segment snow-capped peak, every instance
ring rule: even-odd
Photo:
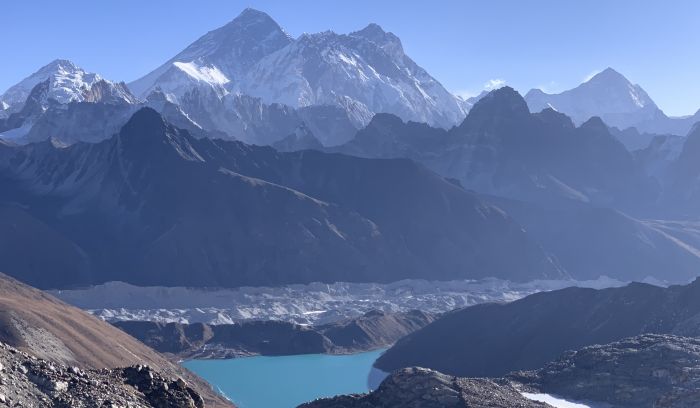
[[[645,121],[653,120],[660,112],[657,106],[644,90],[638,85],[632,83],[624,76],[612,68],[608,68],[594,75],[577,87],[558,94],[548,94],[540,90],[531,90],[526,96],[526,100],[532,112],[537,112],[548,107],[568,115],[577,123],[582,123],[594,116],[601,117],[607,124],[624,128]]]
[[[609,67],[593,76],[581,86],[590,87],[594,87],[602,90],[606,89],[609,91],[614,89],[623,95],[627,94],[635,107],[642,108],[646,106],[654,105],[654,103],[644,90],[638,85],[632,84],[624,75]]]
[[[147,75],[129,84],[129,88],[137,95],[145,96],[153,89],[159,85],[158,81],[176,62],[189,63],[194,61],[200,66],[216,67],[227,79],[235,81],[249,68],[265,56],[287,45],[294,40],[266,13],[249,8],[244,10],[240,15],[227,24],[202,36],[170,60]]]
[[[237,85],[241,91],[263,99],[267,103],[282,103],[296,107],[315,105],[338,105],[338,101],[354,100],[374,113],[381,112],[393,113],[407,120],[426,122],[433,125],[449,127],[463,120],[465,113],[463,103],[450,93],[436,80],[404,54],[400,39],[376,25],[371,25],[363,30],[346,35],[329,31],[313,34],[305,34],[289,45],[261,59]]]
[[[87,72],[70,61],[63,59],[57,59],[48,64],[6,91],[0,98],[7,106],[7,110],[19,110],[24,104],[31,92],[38,84],[49,81],[48,89],[45,98],[54,100],[61,104],[73,102],[94,101],[100,100],[102,95],[120,99],[128,103],[132,103],[136,101],[123,84],[116,84],[106,80],[97,74]],[[93,89],[94,85],[98,88]]]
[[[166,63],[128,86],[135,94],[144,97],[155,90],[160,90],[173,102],[183,101],[183,95],[192,95],[188,99],[206,98],[218,106],[218,101],[202,94],[202,89],[214,89],[219,97],[229,94],[246,94],[260,99],[267,104],[281,103],[296,108],[325,105],[349,109],[348,116],[362,127],[377,112],[393,113],[407,120],[419,121],[448,128],[463,121],[469,105],[453,95],[405,54],[400,38],[376,24],[370,24],[363,29],[349,34],[339,34],[329,31],[292,38],[267,14],[253,9],[246,9],[231,22],[204,35]],[[199,110],[205,103],[194,104]]]
[[[401,41],[397,36],[390,32],[386,32],[382,27],[375,23],[371,23],[363,29],[349,34],[352,36],[361,37],[373,42],[394,58],[397,59],[401,58],[405,55]]]

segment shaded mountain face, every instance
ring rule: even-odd
[[[203,397],[206,406],[219,407],[227,407],[231,405],[211,389],[209,385],[180,366],[171,362],[159,354],[120,330],[74,307],[68,305],[45,293],[25,285],[5,275],[0,274],[0,341],[34,357],[28,368],[39,369],[37,358],[45,360],[55,365],[77,367],[78,371],[89,370],[115,369],[131,365],[145,364],[166,377],[183,378]],[[22,387],[13,387],[12,393],[4,393],[8,398],[22,393]],[[13,368],[8,361],[2,358],[6,371],[2,374],[6,377]],[[49,376],[57,376],[61,374],[61,370],[54,370]],[[17,381],[26,381],[26,370],[22,376]],[[0,355],[4,356],[8,349],[0,349]],[[54,377],[54,382],[64,380]],[[17,353],[12,353],[16,358],[21,356]],[[68,406],[83,406],[76,403]],[[72,397],[79,398],[76,392]]]
[[[600,290],[572,288],[536,294],[508,304],[484,304],[449,313],[422,329],[404,338],[378,359],[376,366],[385,371],[416,365],[435,369],[449,374],[465,376],[501,376],[512,370],[536,369],[565,351],[595,344],[602,344],[645,333],[668,333],[686,336],[697,336],[699,328],[700,304],[698,296],[700,282],[696,281],[689,285],[664,288],[644,284],[634,283],[626,287]]]
[[[343,118],[356,129],[367,124],[375,112],[392,112],[404,118],[449,127],[461,121],[470,104],[454,96],[406,55],[399,38],[374,24],[348,35],[341,35],[330,32],[303,35],[297,39],[290,38],[271,17],[262,12],[247,9],[227,25],[208,33],[157,69],[128,86],[136,94],[145,99],[154,91],[163,92],[171,102],[181,105],[185,112],[200,115],[197,123],[222,119],[216,100],[226,101],[242,93],[257,97],[266,105],[281,103],[293,108],[332,107],[341,110]],[[330,134],[317,136],[325,145],[337,145],[349,140],[352,134]],[[216,123],[207,130],[218,130],[248,142],[263,143],[259,140],[239,137],[234,128],[222,123]],[[237,115],[229,111],[231,119]]]
[[[142,285],[208,286],[275,285],[287,283],[349,281],[383,282],[413,277],[437,279],[471,278],[492,276],[518,280],[562,276],[561,270],[504,212],[409,160],[370,160],[311,151],[283,154],[271,149],[212,139],[197,139],[167,123],[152,109],[138,111],[116,137],[96,144],[79,143],[62,149],[47,142],[19,147],[0,145],[0,167],[4,178],[2,200],[21,204],[27,220],[53,232],[51,236],[71,247],[85,274],[47,276],[33,283],[48,288],[120,280]],[[1,261],[21,267],[7,272],[24,279],[33,275],[9,258]],[[44,236],[40,230],[25,232],[29,237]]]
[[[700,126],[696,125],[684,141],[679,153],[676,152],[677,158],[666,165],[662,174],[664,182],[664,193],[661,200],[661,206],[676,216],[687,217],[694,217],[699,213],[700,191],[698,180],[700,173],[700,167],[697,158],[700,153]]]
[[[623,129],[634,127],[644,133],[686,135],[693,123],[698,120],[697,113],[694,120],[690,118],[670,118],[661,111],[649,96],[639,85],[633,84],[620,73],[611,68],[607,68],[577,87],[558,94],[548,94],[538,89],[533,89],[526,94],[525,98],[531,111],[538,112],[544,109],[550,108],[569,116],[578,124],[582,123],[593,117],[601,117],[606,124]]]
[[[561,205],[554,207],[543,206],[531,203],[494,197],[488,197],[487,201],[507,211],[547,252],[552,254],[571,275],[580,280],[596,279],[604,275],[624,282],[644,280],[651,277],[667,282],[684,283],[695,278],[700,267],[700,245],[696,223],[679,221],[671,222],[637,219],[614,209],[598,207],[586,204]]]
[[[504,87],[485,96],[475,105],[461,125],[448,132],[380,115],[354,139],[336,150],[368,157],[408,157],[418,161],[442,175],[458,180],[465,187],[481,192],[534,202],[547,203],[574,201],[618,206],[623,208],[634,207],[653,200],[657,193],[657,186],[644,172],[624,146],[613,137],[600,119],[594,117],[579,127],[574,126],[569,118],[550,109],[531,115],[523,98],[510,88]]]

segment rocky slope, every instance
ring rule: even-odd
[[[698,240],[694,221],[677,221],[669,222],[633,217],[618,210],[582,203],[571,203],[567,205],[548,206],[489,196],[488,201],[506,211],[527,230],[528,234],[557,259],[566,270],[578,279],[595,279],[602,275],[626,282],[643,280],[652,277],[669,283],[686,283],[695,278],[700,267],[700,244]]]
[[[19,147],[0,145],[0,171],[4,178],[0,201],[20,203],[27,220],[52,232],[50,237],[70,242],[80,263],[75,271],[87,270],[87,274],[55,275],[28,282],[45,288],[119,280],[141,285],[191,286],[259,286],[320,281],[394,281],[404,278],[428,277],[436,279],[499,277],[515,280],[564,276],[560,268],[502,211],[409,160],[370,160],[311,151],[283,154],[272,149],[219,140],[197,139],[167,123],[152,109],[137,112],[117,136],[96,144],[79,143],[63,149],[46,142]],[[32,270],[9,268],[7,272],[28,280]],[[21,266],[12,257],[0,261],[0,267]],[[41,231],[27,231],[27,235],[44,236]]]
[[[549,405],[527,399],[515,388],[506,381],[500,380],[452,377],[431,370],[420,368],[406,368],[396,372],[383,381],[379,388],[371,394],[342,396],[320,400],[301,405],[300,408],[374,408],[397,407],[423,408],[545,408]]]
[[[647,334],[607,344],[591,346],[575,351],[569,351],[537,370],[511,373],[502,378],[466,378],[450,376],[425,368],[407,368],[396,371],[385,380],[376,391],[368,394],[343,396],[315,401],[300,406],[306,408],[363,408],[404,406],[417,408],[448,407],[460,408],[475,407],[557,407],[676,408],[697,407],[700,403],[700,394],[697,390],[700,379],[700,342],[696,338]]]
[[[318,326],[304,326],[278,321],[255,321],[232,324],[209,325],[200,323],[187,324],[175,323],[162,323],[143,321],[119,321],[112,324],[160,352],[175,354],[182,358],[227,358],[245,355],[281,355],[361,352],[389,346],[402,337],[424,326],[434,320],[433,316],[419,311],[414,311],[403,313],[387,313],[372,311],[360,317]]]
[[[569,351],[556,360],[533,372],[512,374],[509,378],[536,388],[544,392],[559,395],[578,400],[600,401],[616,407],[662,408],[671,407],[691,407],[700,406],[700,394],[697,389],[700,384],[700,341],[696,338],[649,334],[626,339],[608,344],[591,346],[575,351]]]
[[[536,369],[565,351],[595,344],[602,344],[645,333],[673,334],[696,337],[700,331],[700,303],[697,299],[700,291],[700,280],[687,285],[663,288],[636,282],[625,287],[600,290],[573,288],[535,294],[509,304],[482,304],[446,314],[427,326],[403,338],[377,360],[376,366],[385,371],[411,366],[423,366],[454,375],[471,376],[500,376],[514,370]]]
[[[673,215],[678,218],[695,218],[698,213],[698,204],[700,201],[700,191],[698,181],[698,176],[700,176],[700,167],[696,159],[700,151],[700,125],[695,125],[685,140],[676,159],[667,164],[665,171],[664,185],[665,189],[660,202],[660,206]]]
[[[199,394],[180,378],[174,379],[166,378],[147,366],[140,365],[131,367],[96,370],[68,366],[37,358],[0,342],[0,403],[10,406],[53,407],[73,407],[71,408],[114,406],[145,407],[204,408],[205,402]]]
[[[6,371],[0,374],[7,377],[0,386],[7,399],[33,398],[31,390],[43,387],[38,393],[48,401],[34,401],[35,406],[81,406],[98,392],[115,392],[114,397],[123,397],[144,403],[144,396],[129,390],[123,391],[123,384],[114,389],[113,385],[124,381],[123,372],[118,368],[133,365],[147,365],[164,377],[157,378],[183,378],[201,395],[207,406],[223,407],[231,406],[200,379],[178,365],[171,362],[132,337],[104,322],[45,293],[27,286],[5,275],[0,275],[0,341],[8,346],[0,349],[0,359]],[[70,370],[65,367],[76,367],[81,371],[91,371],[87,378],[94,378],[100,384],[104,378],[104,388],[83,390],[84,383],[75,369]],[[33,379],[27,376],[33,366],[41,375],[48,374],[51,382],[40,376]],[[27,357],[20,353],[12,353],[8,347],[14,347],[33,357]],[[65,386],[76,387],[76,393],[64,394]],[[63,398],[77,398],[62,405],[58,403]],[[23,363],[28,363],[26,372],[21,367]],[[48,369],[48,365],[53,365],[56,371]],[[28,388],[23,388],[17,384],[26,384]],[[101,373],[96,370],[110,369]],[[49,362],[41,363],[36,358]],[[86,396],[80,397],[84,390]],[[11,381],[17,381],[16,387]],[[52,403],[54,397],[59,399]]]

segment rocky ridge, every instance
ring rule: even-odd
[[[3,405],[19,407],[69,407],[73,408],[92,407],[141,407],[204,408],[203,398],[181,378],[173,379],[165,377],[147,365],[140,365],[122,368],[95,370],[87,370],[74,366],[68,366],[40,359],[0,342],[0,401]]]
[[[343,396],[318,400],[301,406],[305,408],[343,408],[404,407],[424,408],[451,407],[457,408],[544,407],[558,406],[628,408],[687,408],[700,406],[700,339],[670,335],[646,334],[603,345],[597,345],[567,352],[538,370],[515,372],[500,378],[464,378],[446,375],[430,369],[412,367],[397,370],[384,381],[376,391],[368,394]]]
[[[369,394],[340,396],[333,398],[319,400],[302,405],[303,408],[364,408],[395,407],[418,408],[460,408],[464,407],[515,408],[534,408],[549,407],[545,404],[527,399],[514,387],[504,380],[451,377],[432,370],[414,367],[400,370],[385,379],[377,390]]]

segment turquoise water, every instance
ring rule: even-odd
[[[368,382],[373,363],[384,350],[348,355],[327,355],[321,354],[272,357],[259,356],[224,360],[195,360],[184,362],[183,365],[208,381],[241,408],[291,408],[320,397],[327,397],[343,394],[367,392],[369,388]]]

